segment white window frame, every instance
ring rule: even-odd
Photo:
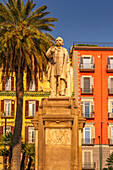
[[[92,102],[94,106],[94,102],[93,99],[81,99],[81,102],[83,102],[83,112],[85,117],[85,104],[84,103],[86,102],[90,102],[89,108],[90,106],[90,111],[89,115],[91,116],[91,110]]]
[[[86,163],[85,162],[85,158],[84,160],[85,156],[85,152],[90,152],[91,154],[91,165],[93,162],[93,150],[82,150],[82,164]]]
[[[6,126],[6,133],[9,132],[11,132],[11,126],[7,125],[9,126]],[[3,135],[5,135],[5,126],[3,126]],[[9,128],[9,129],[8,130],[8,128]]]
[[[4,116],[11,116],[11,100],[4,100]],[[10,104],[10,112],[8,112],[8,107],[7,109],[5,108],[9,106],[5,104],[8,103]],[[7,111],[7,112],[6,113],[6,111]],[[9,114],[8,115],[8,113],[9,113]]]
[[[89,69],[93,67],[84,67],[85,62],[84,64],[84,57],[85,58],[89,58],[90,59],[90,63],[88,64],[91,64],[91,58],[94,56],[90,55],[84,55],[80,56],[83,58],[82,61],[83,59],[83,64],[82,68],[86,68],[87,69],[88,68]],[[81,63],[80,62],[80,64],[81,64]],[[93,62],[93,64],[94,64],[94,63]]]
[[[35,116],[35,113],[36,113],[36,101],[29,101],[28,104],[29,106],[28,116]],[[34,115],[33,114],[32,110],[33,108],[31,109],[31,111],[30,111],[30,104],[32,104],[33,105],[34,104]],[[33,107],[33,106],[32,107]]]
[[[28,127],[28,143],[35,143],[35,134],[34,127]],[[32,134],[34,130],[34,138],[32,138]]]
[[[110,63],[108,67],[109,69],[113,69],[113,65],[112,68]],[[109,56],[108,58],[110,59],[108,60],[113,59],[113,56]]]
[[[113,79],[113,76],[109,76],[108,79],[108,89],[113,89],[113,87],[111,87],[111,79]]]
[[[89,126],[85,126],[84,129],[84,144],[90,144],[91,142],[91,127]],[[90,138],[90,143],[85,143],[85,130],[86,132],[85,128],[90,128],[90,137],[89,140]]]
[[[90,89],[94,88],[94,77],[90,76],[85,76],[87,75],[81,77],[81,83],[80,81],[81,85],[81,89],[84,89],[84,78],[90,78]]]
[[[113,101],[113,98],[109,99],[108,100],[108,113],[110,114],[109,117],[113,117],[113,111],[112,113],[113,104],[112,106]]]
[[[9,80],[8,78],[5,84],[5,91],[11,91],[11,77],[9,77]]]
[[[32,83],[30,81],[29,90],[30,91],[35,91],[35,87],[36,85],[34,79]]]

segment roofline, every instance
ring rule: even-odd
[[[102,47],[88,46],[75,46],[74,44],[73,49],[76,50],[90,50],[94,51],[92,50],[99,51],[113,51],[113,47]]]

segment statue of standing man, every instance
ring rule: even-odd
[[[68,52],[65,48],[61,47],[63,46],[63,39],[60,37],[59,36],[56,40],[56,46],[53,46],[49,48],[46,54],[46,55],[49,59],[49,62],[47,68],[48,81],[50,82],[51,96],[51,97],[60,96],[69,96],[69,90],[67,88],[69,87],[67,87],[69,83],[68,84],[68,80],[70,69],[70,65]]]

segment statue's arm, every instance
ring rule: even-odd
[[[52,56],[55,51],[55,47],[53,46],[51,47],[50,47],[46,53],[46,55],[48,58],[52,58]]]

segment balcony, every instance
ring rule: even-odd
[[[10,112],[8,113],[2,112],[4,113],[1,112],[0,114],[1,118],[7,118],[5,117],[10,118],[14,118],[14,112]]]
[[[87,88],[89,89],[85,88],[86,89],[82,88],[81,89],[81,94],[91,94],[89,95],[93,94],[93,88],[89,88],[91,89]]]
[[[113,113],[108,113],[108,118],[111,119],[109,118],[113,119]]]
[[[84,112],[83,111],[82,116],[86,118],[94,118],[94,111],[88,113]]]
[[[96,166],[96,165],[95,161],[94,163],[87,162],[89,163],[84,162],[86,163],[82,163],[82,170],[94,170]]]
[[[85,144],[85,146],[88,145],[94,145],[95,143],[95,139],[88,138],[84,138],[83,137],[82,142],[83,147]]]
[[[95,64],[85,63],[81,64],[80,65],[80,72],[94,72],[95,68]]]
[[[109,139],[108,141],[110,146],[111,144],[113,147],[113,139]]]
[[[108,64],[107,67],[107,72],[113,72],[113,64]]]
[[[108,90],[108,94],[113,94],[113,88],[109,88]]]

